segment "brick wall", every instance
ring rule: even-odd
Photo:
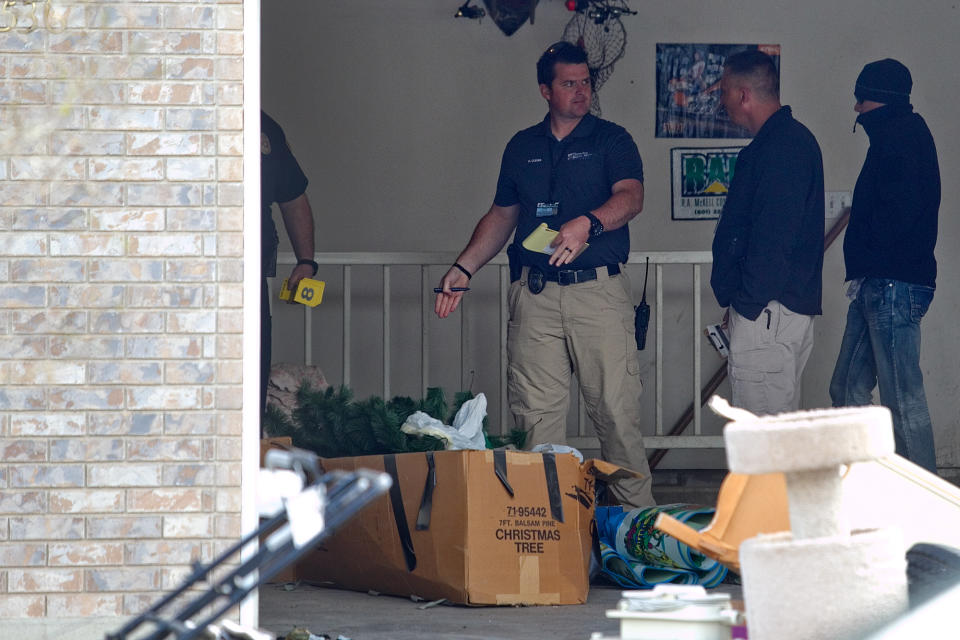
[[[180,580],[192,559],[210,559],[239,535],[242,288],[242,1],[37,2],[33,5],[17,0],[0,15],[0,54],[0,491],[0,618],[121,617],[137,613]]]

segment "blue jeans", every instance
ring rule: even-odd
[[[872,405],[872,390],[879,384],[880,403],[891,411],[897,453],[936,474],[936,459],[932,425],[927,404],[919,361],[921,344],[920,321],[927,311],[934,295],[934,288],[890,279],[865,278],[856,297],[849,305],[846,327],[837,361],[830,385],[830,395],[834,407]]]

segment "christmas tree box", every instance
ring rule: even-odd
[[[290,437],[270,437],[261,439],[260,444],[260,466],[265,467],[265,457],[267,452],[272,449],[280,449],[285,451],[293,449],[292,438]]]
[[[499,450],[464,450],[323,459],[325,471],[365,468],[387,472],[395,480],[390,492],[377,499],[297,564],[296,576],[301,580],[332,583],[344,588],[468,604],[489,605],[577,604],[586,602],[589,586],[589,563],[596,480],[637,474],[596,459],[581,464],[572,454],[534,453]]]

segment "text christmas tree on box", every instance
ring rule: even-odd
[[[388,472],[395,479],[391,492],[372,503],[296,567],[297,579],[332,583],[345,588],[471,604],[498,605],[533,604],[577,604],[586,602],[589,586],[589,562],[596,479],[612,480],[635,473],[596,459],[581,464],[572,454],[534,453],[500,450],[463,450],[322,459],[325,470],[366,468]]]

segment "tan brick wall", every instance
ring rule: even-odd
[[[92,3],[57,0],[31,5],[19,0],[0,13],[0,31],[0,441],[0,618],[134,615],[177,583],[194,559],[207,560],[239,535],[242,290],[242,1]]]

